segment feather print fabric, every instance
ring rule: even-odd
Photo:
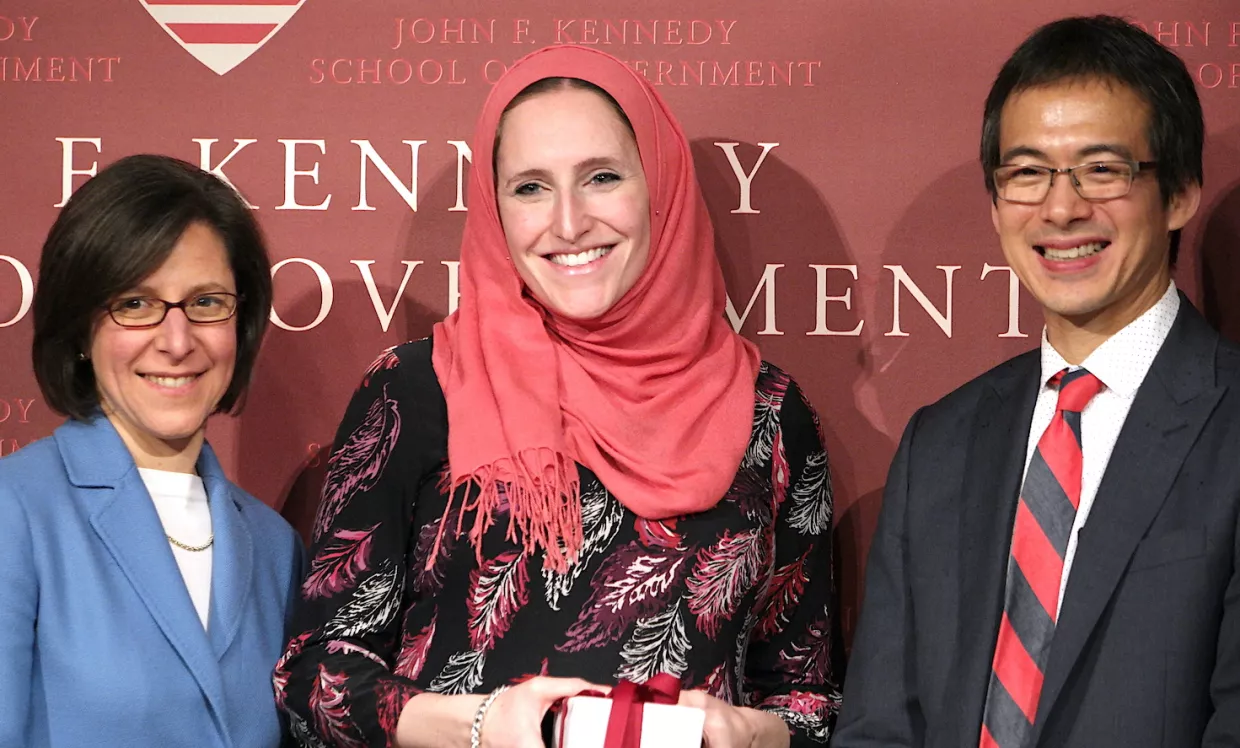
[[[580,465],[584,538],[579,560],[564,572],[554,571],[506,537],[508,516],[502,507],[476,555],[473,545],[456,538],[457,526],[471,527],[468,497],[456,496],[434,563],[427,564],[447,501],[441,489],[446,460],[446,410],[430,362],[429,340],[387,350],[367,371],[339,430],[317,525],[313,557],[294,638],[274,674],[277,698],[289,713],[294,735],[303,745],[389,746],[404,703],[418,692],[481,693],[537,675],[576,676],[607,684],[623,677],[641,682],[663,671],[679,676],[683,685],[779,715],[789,727],[793,746],[825,744],[839,708],[831,554],[832,497],[829,469],[816,418],[790,376],[764,363],[755,384],[754,424],[750,444],[725,497],[707,512],[656,521],[637,518]]]

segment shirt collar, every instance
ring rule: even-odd
[[[1065,368],[1086,368],[1109,389],[1127,398],[1133,397],[1148,372],[1158,351],[1165,340],[1179,311],[1180,299],[1174,281],[1156,304],[1096,348],[1079,367],[1071,366],[1048,342],[1046,328],[1043,328],[1040,350],[1043,386],[1054,375]]]

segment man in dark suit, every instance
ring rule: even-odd
[[[1237,746],[1240,731],[1240,349],[1220,339],[1170,280],[1181,228],[1196,212],[1201,192],[1203,120],[1193,81],[1182,62],[1143,31],[1118,19],[1097,17],[1060,20],[1035,31],[1003,66],[986,101],[981,156],[1004,257],[1045,312],[1041,348],[1012,359],[913,415],[894,459],[870,556],[863,612],[852,655],[835,746],[1048,747]]]

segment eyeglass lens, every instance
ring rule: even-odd
[[[1055,172],[1047,167],[1014,165],[1001,167],[996,170],[996,186],[1002,199],[1014,202],[1041,203],[1049,193],[1053,178],[1061,175],[1069,179],[1080,196],[1087,199],[1112,199],[1126,195],[1130,188],[1134,172],[1131,165],[1125,162],[1099,162],[1079,165],[1065,172]]]
[[[140,326],[157,324],[163,321],[169,307],[178,307],[182,309],[189,320],[195,323],[208,323],[219,322],[229,319],[235,312],[237,300],[235,295],[226,293],[211,293],[198,295],[175,303],[149,297],[132,297],[119,300],[109,308],[112,317],[118,324]]]

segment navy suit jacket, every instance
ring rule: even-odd
[[[130,454],[109,420],[100,415],[87,422],[69,420],[48,437],[0,460],[0,748],[179,746],[223,748],[278,746],[282,732],[272,693],[271,673],[285,643],[286,623],[297,591],[304,554],[299,537],[277,513],[227,480],[209,445],[204,445],[196,467],[208,493],[214,537],[209,628],[202,626],[150,498]]]
[[[1240,745],[1240,354],[1240,349],[1220,339],[1183,295],[1180,312],[1136,396],[1107,465],[1087,524],[1082,528],[1050,652],[1030,748],[1136,748]],[[994,648],[1004,600],[1004,580],[1031,419],[1040,382],[1040,357],[1034,351],[1009,361],[913,415],[891,468],[867,570],[864,605],[845,687],[842,712],[833,745],[842,748],[906,746],[954,748],[977,746]]]

